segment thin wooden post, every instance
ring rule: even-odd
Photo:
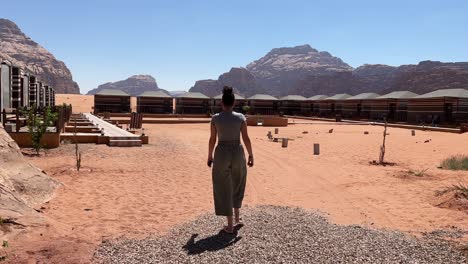
[[[4,108],[2,111],[2,123],[3,127],[5,127],[6,121],[6,111]]]
[[[385,119],[385,125],[383,135],[383,143],[380,150],[379,163],[380,164],[384,164],[385,150],[385,146],[387,131],[387,122]]]
[[[314,155],[319,155],[320,153],[320,145],[318,143],[314,143]]]
[[[20,125],[19,114],[19,110],[17,109],[15,110],[16,120],[16,132],[18,133],[20,130]]]

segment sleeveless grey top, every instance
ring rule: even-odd
[[[216,126],[218,137],[218,142],[229,141],[240,141],[240,134],[241,124],[246,121],[245,115],[233,111],[229,112],[222,111],[222,112],[216,114],[212,117],[211,124]]]

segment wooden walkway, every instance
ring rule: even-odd
[[[118,128],[118,127],[107,122],[92,114],[88,113],[84,113],[87,119],[96,125],[100,130],[104,129],[104,136],[109,137],[109,146],[127,147],[136,146],[141,146],[142,144],[140,137],[133,134],[123,129]]]

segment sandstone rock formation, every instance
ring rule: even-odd
[[[54,191],[59,185],[58,182],[43,173],[37,168],[27,162],[23,157],[18,146],[0,125],[0,216],[3,222],[7,224],[10,222],[16,226],[23,227],[31,224],[40,222],[41,216],[33,209],[39,209],[41,204],[47,201],[53,197]],[[5,232],[15,230],[6,230],[2,227],[0,230],[0,237],[6,236]]]
[[[0,19],[0,57],[8,60],[16,66],[26,69],[35,74],[39,77],[39,79],[55,88],[57,93],[79,93],[79,87],[77,83],[73,81],[71,72],[62,61],[57,60],[51,53],[37,43],[32,40],[21,31],[16,24],[9,20],[5,19]]]
[[[150,75],[135,75],[130,77],[125,80],[114,82],[110,82],[100,85],[96,88],[88,92],[88,94],[95,94],[104,89],[116,89],[124,91],[129,94],[133,96],[137,96],[146,91],[156,91],[161,90],[166,91],[159,88],[155,79],[155,78]]]
[[[420,94],[439,89],[452,88],[468,88],[468,63],[463,62],[453,63],[445,63],[433,61],[423,61],[416,65],[404,65],[397,67],[379,64],[366,64],[355,69],[327,52],[314,49],[308,45],[294,47],[274,49],[263,57],[249,64],[241,75],[232,70],[227,73],[222,74],[218,80],[206,80],[197,82],[190,90],[201,92],[211,96],[218,94],[223,84],[230,85],[238,89],[240,93],[247,96],[258,93],[266,93],[276,96],[281,96],[289,94],[299,94],[307,97],[319,94],[333,95],[339,93],[359,94],[365,92],[373,92],[382,94],[398,90],[408,90]]]
[[[304,45],[290,48],[279,48],[271,50],[267,55],[247,65],[247,69],[256,77],[261,86],[267,88],[270,94],[277,96],[287,94],[290,89],[295,86],[296,82],[304,79],[310,76],[333,76],[337,73],[351,71],[352,67],[345,63],[339,58],[333,56],[329,53],[324,51],[320,52],[312,48],[308,45]]]
[[[231,70],[219,76],[218,80],[205,80],[197,81],[194,86],[189,90],[192,92],[200,92],[208,96],[213,97],[221,94],[223,86],[227,85],[235,88],[235,92],[241,95],[246,96],[252,96],[255,92],[259,92],[261,88],[252,73],[251,73],[245,68],[231,68]]]

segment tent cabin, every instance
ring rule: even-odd
[[[43,82],[42,81],[38,81],[37,84],[37,103],[38,101],[37,106],[40,107],[40,108],[45,106],[45,95],[44,86],[45,86]]]
[[[355,119],[370,119],[371,105],[369,102],[370,99],[375,99],[381,95],[374,93],[362,93],[357,95],[346,98],[343,102],[342,115],[344,118]]]
[[[50,107],[51,105],[51,87],[49,85],[45,85],[47,86],[44,86],[45,96],[45,106]]]
[[[10,63],[6,61],[0,61],[0,111],[4,111],[3,110],[8,108],[12,108],[12,67]]]
[[[247,101],[244,97],[240,95],[235,93],[235,104],[233,110],[237,112],[242,113],[244,112],[243,107],[247,105]],[[212,99],[214,99],[212,111],[214,113],[218,113],[222,111],[221,100],[222,102],[222,94],[216,96]]]
[[[95,114],[107,112],[114,113],[129,113],[131,109],[130,106],[130,95],[125,92],[121,90],[113,89],[103,89],[94,95],[94,110]]]
[[[210,103],[211,99],[205,95],[201,93],[195,92],[187,92],[177,96],[175,99],[176,103],[176,114],[206,114],[210,112]]]
[[[421,123],[437,125],[440,123],[445,124],[457,124],[468,121],[468,90],[464,89],[441,89],[411,98],[408,103],[408,123]]]
[[[247,98],[250,109],[251,110],[249,110],[251,114],[271,115],[275,115],[278,114],[278,100],[277,98],[270,95],[264,94],[256,94],[248,98]]]
[[[173,98],[169,95],[163,91],[159,90],[160,91],[146,91],[141,94],[137,97],[137,113],[145,113],[166,114],[173,114]]]
[[[30,76],[28,72],[22,71],[20,77],[20,82],[21,90],[20,88],[21,103],[21,107],[29,107],[30,105],[29,101],[30,97],[29,95],[30,83],[29,84]]]
[[[307,98],[304,97],[300,95],[289,95],[287,96],[282,97],[278,100],[279,104],[279,112],[285,115],[305,115],[310,114],[310,108],[308,103]]]
[[[23,89],[22,84],[23,70],[17,67],[12,66],[12,107],[14,108],[18,108],[23,106]]]
[[[38,104],[37,99],[37,87],[38,85],[36,77],[34,75],[30,75],[29,78],[29,106],[31,107]]]
[[[307,98],[307,103],[308,101],[310,105],[310,109],[313,116],[319,116],[320,114],[320,101],[325,99],[329,97],[328,95],[317,95]]]
[[[352,96],[351,95],[343,93],[344,94],[337,94],[333,96],[329,97],[328,97],[319,101],[320,112],[320,116],[333,116],[337,114],[341,114],[342,113],[343,101],[348,98]]]
[[[396,91],[378,97],[374,99],[369,99],[368,102],[371,106],[370,113],[370,119],[383,121],[385,118],[391,122],[406,122],[408,113],[408,100],[418,95],[409,91]]]
[[[51,88],[51,106],[56,106],[56,100],[55,98],[56,94],[55,89]]]
[[[278,114],[278,109],[277,104],[278,99],[270,95],[264,94],[256,94],[246,99],[248,100],[248,104],[250,108],[249,112],[252,114],[269,115],[274,115]]]

